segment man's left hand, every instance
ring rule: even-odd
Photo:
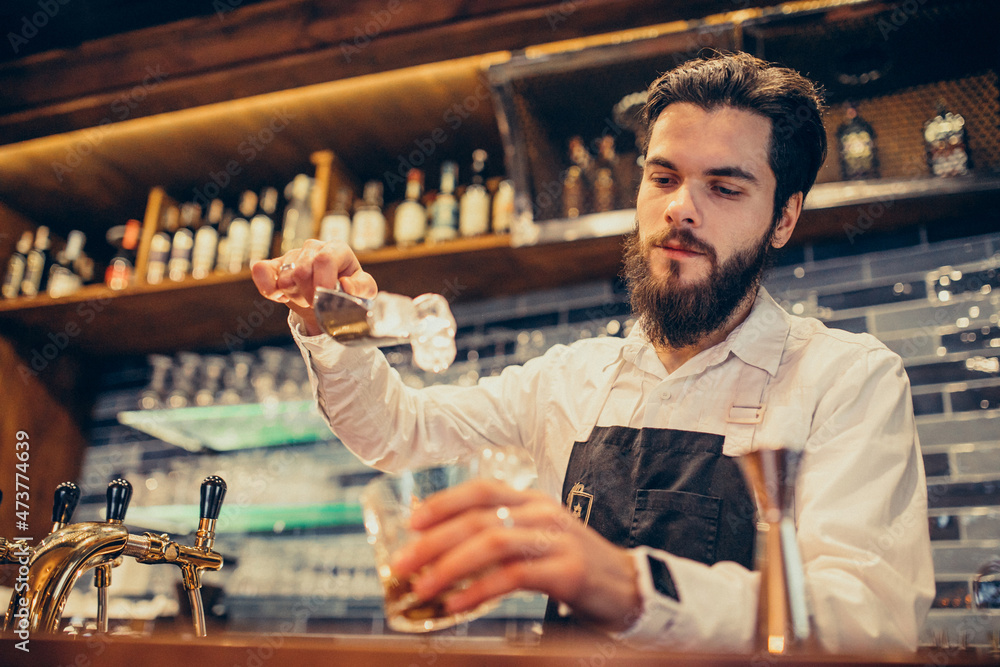
[[[470,610],[487,600],[518,590],[540,591],[570,606],[575,617],[606,631],[624,631],[636,620],[642,609],[632,556],[626,550],[616,546],[585,525],[550,497],[534,490],[519,491],[494,480],[475,480],[435,494],[413,511],[410,525],[422,534],[399,553],[392,567],[394,575],[404,580],[417,573],[411,588],[421,600],[427,600],[470,578],[469,586],[446,597],[446,609],[450,614]]]

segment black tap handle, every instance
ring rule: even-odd
[[[116,479],[109,483],[107,491],[107,505],[106,520],[110,521],[114,520],[123,521],[129,505],[132,494],[132,486],[126,479]]]
[[[63,482],[55,489],[52,517],[52,522],[57,523],[65,524],[69,523],[80,499],[80,489],[74,482]]]
[[[218,518],[227,489],[227,485],[221,477],[213,475],[205,478],[201,486],[201,493],[200,516],[203,519],[209,519],[214,520]]]

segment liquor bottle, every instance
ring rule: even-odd
[[[473,236],[483,234],[490,230],[490,196],[484,184],[483,173],[487,156],[486,150],[478,149],[473,152],[472,177],[472,182],[466,189],[460,200],[459,219],[459,229],[462,236]]]
[[[837,130],[839,154],[843,180],[856,180],[875,179],[879,178],[879,163],[876,142],[876,136],[872,127],[858,113],[854,105],[848,104],[846,110],[846,120]]]
[[[141,222],[131,218],[124,227],[112,227],[107,234],[108,242],[119,247],[107,268],[105,274],[105,282],[108,287],[114,290],[123,290],[132,282],[134,271],[135,252],[138,244],[141,227]]]
[[[933,176],[940,177],[950,177],[967,175],[971,167],[971,163],[967,144],[964,117],[959,114],[948,112],[942,100],[937,105],[937,115],[924,124],[924,136],[928,165]]]
[[[26,296],[35,296],[44,291],[46,287],[48,273],[51,262],[49,250],[50,246],[49,229],[45,226],[40,226],[37,231],[32,249],[27,253],[24,277],[21,286],[21,293]]]
[[[18,242],[14,253],[9,260],[2,288],[2,294],[4,298],[15,298],[19,295],[26,268],[26,258],[32,247],[33,234],[29,231],[24,231]]]
[[[209,275],[216,265],[219,240],[219,226],[221,222],[224,210],[224,205],[221,199],[215,199],[210,203],[208,212],[204,222],[195,232],[194,245],[192,251],[192,266],[191,271],[193,278],[202,279]]]
[[[352,224],[352,238],[351,245],[355,251],[373,250],[382,247],[385,243],[387,224],[381,209],[383,202],[383,187],[380,181],[370,181],[365,184],[363,192],[363,203],[357,207]]]
[[[306,174],[298,174],[286,188],[285,193],[288,204],[284,212],[281,250],[282,254],[302,246],[306,240],[312,236],[312,210],[310,202],[310,198],[312,187],[312,180]]]
[[[408,246],[418,243],[423,240],[427,230],[427,212],[420,201],[423,185],[423,171],[412,167],[408,172],[405,195],[405,201],[399,204],[395,212],[394,233],[396,244],[400,246]]]
[[[215,268],[216,272],[228,272],[229,264],[229,243],[228,239],[229,229],[234,216],[232,211],[227,207],[223,207],[222,217],[219,223],[217,248]]]
[[[603,135],[599,141],[599,154],[596,162],[595,177],[593,185],[593,212],[604,212],[616,209],[616,185],[614,177],[615,166],[617,159],[615,152],[614,137],[609,135]]]
[[[181,206],[180,213],[180,223],[173,235],[170,254],[167,269],[169,279],[173,281],[182,281],[191,271],[192,256],[195,233],[194,229],[197,222],[200,218],[200,207],[193,203],[186,203]]]
[[[492,224],[494,232],[500,234],[510,232],[513,225],[514,213],[514,191],[513,182],[508,179],[503,179],[498,182],[496,191],[493,197],[492,212]]]
[[[157,284],[161,283],[166,275],[168,262],[170,257],[171,245],[171,239],[166,233],[161,231],[156,233],[151,240],[149,253],[148,257],[146,281],[149,284]]]
[[[82,251],[86,238],[83,232],[79,230],[72,230],[68,237],[66,247],[57,256],[56,262],[52,264],[49,274],[47,291],[50,297],[56,298],[69,295],[79,290],[83,284],[82,278],[75,273],[73,267]]]
[[[568,218],[578,218],[585,210],[585,184],[581,167],[574,165],[567,170],[563,183],[563,217]]]
[[[594,183],[596,179],[596,165],[589,151],[580,136],[571,136],[568,143],[570,165],[577,167],[579,171],[574,171],[571,184],[579,189],[568,196],[564,190],[564,217],[576,217],[591,212],[591,197]],[[569,169],[564,180],[564,189],[566,185],[565,181],[570,179]],[[571,199],[571,205],[566,203],[565,199]],[[577,212],[572,215],[568,214],[575,210]]]
[[[335,198],[333,207],[322,219],[319,239],[324,242],[341,242],[345,244],[351,244],[351,218],[349,212],[353,197],[351,189],[347,185],[342,185],[338,188]]]
[[[277,206],[278,192],[274,187],[268,187],[261,192],[259,211],[250,221],[249,260],[251,266],[254,262],[270,258],[273,241],[274,229],[273,216]]]
[[[228,257],[225,271],[229,273],[239,273],[246,265],[249,255],[250,233],[250,224],[249,220],[253,215],[257,207],[257,195],[252,191],[243,191],[239,205],[241,216],[233,219],[229,225],[227,237],[227,247]]]
[[[434,242],[449,240],[458,237],[458,204],[454,194],[458,173],[458,165],[452,161],[446,161],[441,165],[440,189],[432,208],[432,223],[427,235],[428,240]]]

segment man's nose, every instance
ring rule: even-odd
[[[678,226],[700,226],[700,217],[697,204],[690,184],[682,183],[671,193],[664,213],[667,223]]]

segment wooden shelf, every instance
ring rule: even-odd
[[[117,292],[102,286],[88,286],[72,296],[55,299],[45,296],[0,302],[0,333],[39,349],[50,342],[50,336],[66,335],[72,348],[99,355],[165,352],[187,349],[238,349],[244,345],[290,336],[286,323],[287,309],[259,296],[248,270],[236,275],[215,274],[205,279],[137,286]],[[359,255],[362,263],[383,290],[414,296],[427,292],[440,293],[453,302],[520,293],[534,289],[616,276],[620,261],[619,237],[596,238],[573,242],[513,248],[507,236],[491,235],[411,248],[388,248]]]

